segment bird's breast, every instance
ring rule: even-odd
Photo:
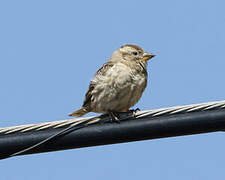
[[[111,110],[114,111],[125,111],[123,110],[128,109],[132,106],[137,103],[137,102],[140,98],[146,86],[147,82],[147,76],[144,74],[134,70],[121,63],[118,63],[111,68],[102,76],[96,77],[95,81],[98,82],[96,85],[95,89],[93,91],[93,100],[95,103],[96,112],[106,112]],[[103,102],[104,105],[100,104],[96,104],[98,103],[97,102]]]

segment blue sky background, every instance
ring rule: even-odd
[[[43,0],[35,1],[0,1],[0,102],[0,127],[59,120],[68,118],[67,114],[80,107],[89,82],[98,68],[108,59],[114,50],[126,43],[134,43],[157,55],[148,65],[150,77],[149,85],[137,106],[142,110],[155,108],[220,100],[224,100],[225,54],[225,2],[218,0],[211,1],[207,0],[190,0],[186,1],[172,0],[168,1],[152,0],[74,1]],[[216,133],[161,139],[95,147],[70,150],[16,157],[0,161],[1,179],[8,180],[16,179],[29,180],[51,179],[55,180],[68,179],[144,179],[198,180],[219,179],[224,178],[225,165],[225,154],[224,133]]]

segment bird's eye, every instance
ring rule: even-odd
[[[135,50],[134,52],[131,53],[136,56],[138,54]]]

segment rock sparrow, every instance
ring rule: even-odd
[[[89,112],[103,113],[107,113],[112,114],[116,112],[129,112],[129,108],[135,105],[141,97],[143,92],[146,88],[148,75],[147,70],[147,61],[156,55],[148,53],[143,50],[143,49],[136,45],[128,44],[122,46],[114,52],[108,62],[105,63],[96,73],[93,79],[90,83],[89,88],[85,96],[85,101],[84,99],[83,105],[80,109],[70,114],[69,116],[75,116],[79,117]]]

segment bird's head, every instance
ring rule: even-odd
[[[136,45],[131,44],[127,44],[122,46],[117,50],[121,55],[124,60],[129,61],[148,63],[146,62],[155,56],[155,55],[151,53],[146,52],[140,47]]]

